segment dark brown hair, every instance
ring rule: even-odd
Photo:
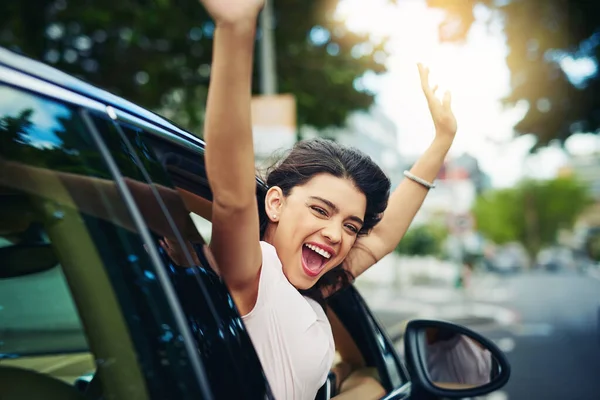
[[[356,149],[344,146],[330,140],[316,139],[297,142],[287,156],[266,171],[266,186],[271,187],[276,186],[280,187],[284,195],[288,196],[293,188],[304,184],[317,174],[327,173],[336,177],[350,179],[366,197],[367,202],[364,223],[359,235],[366,235],[381,219],[383,213],[387,206],[390,190],[390,180],[376,163],[368,156]],[[300,292],[323,305],[324,299],[322,293],[326,291],[332,293],[345,286],[349,285],[354,277],[340,265],[325,273],[313,287]],[[264,198],[259,200],[260,230],[261,239],[264,235],[269,222],[264,207]]]

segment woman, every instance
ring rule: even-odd
[[[428,82],[428,69],[419,66],[422,83],[436,129],[435,140],[392,195],[386,208],[390,183],[381,170],[367,156],[326,141],[311,141],[298,144],[281,164],[273,169],[266,180],[269,187],[264,200],[262,230],[256,210],[254,156],[250,115],[252,61],[256,20],[265,0],[200,0],[215,21],[214,51],[205,127],[207,173],[213,194],[211,249],[250,334],[276,399],[313,399],[318,389],[324,382],[333,360],[334,346],[330,325],[318,302],[348,282],[348,276],[357,277],[396,247],[417,212],[441,167],[456,133],[456,121],[451,111],[449,93],[439,102]]]

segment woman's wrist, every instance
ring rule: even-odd
[[[225,20],[215,21],[215,29],[219,31],[226,31],[230,33],[241,35],[251,34],[254,35],[256,31],[257,23],[257,17],[246,17],[238,19]]]
[[[256,25],[248,23],[249,24],[238,24],[234,25],[226,24],[216,26],[215,31],[215,37],[227,37],[232,39],[243,40],[254,40],[256,32]]]
[[[448,153],[452,143],[452,141],[444,138],[436,138],[432,142],[425,152],[422,154],[421,158],[431,160],[431,161],[443,163]]]
[[[430,146],[430,148],[436,151],[444,154],[444,156],[447,154],[453,143],[454,137],[448,137],[448,135],[436,134],[436,135]]]
[[[409,178],[416,182],[420,183],[424,186],[429,187],[433,187],[433,183],[445,161],[448,152],[453,141],[444,137],[436,137],[427,149],[412,167],[409,172],[409,174],[419,179],[416,180],[409,177]],[[424,184],[418,181],[423,180],[428,184]]]

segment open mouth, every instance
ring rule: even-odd
[[[302,250],[302,265],[304,270],[307,275],[314,277],[319,275],[322,271],[325,265],[332,255],[328,252],[314,245],[310,244],[304,244]]]

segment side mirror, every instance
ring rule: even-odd
[[[406,363],[410,374],[413,398],[418,399],[457,398],[468,398],[481,396],[494,391],[504,386],[510,377],[510,366],[503,352],[491,341],[467,328],[448,322],[428,320],[412,320],[407,325],[404,337]]]
[[[42,243],[38,244],[18,244],[0,248],[0,279],[4,279],[16,277],[43,272],[56,266],[59,262],[57,257],[51,244]]]

